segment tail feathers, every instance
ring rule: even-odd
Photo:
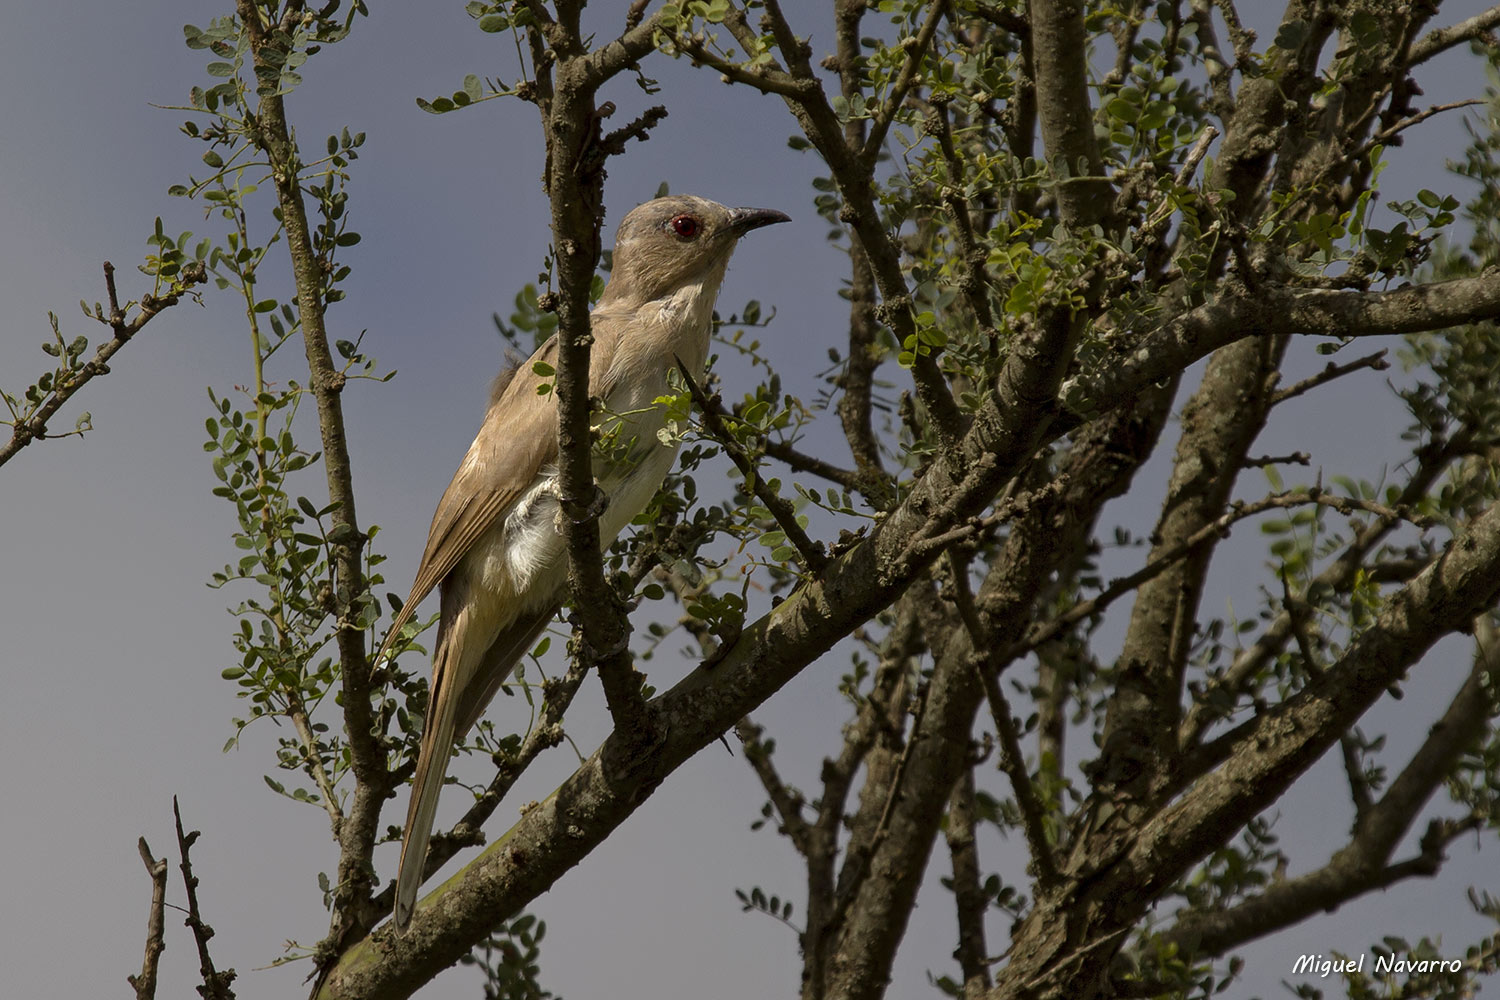
[[[394,924],[398,931],[404,931],[409,924],[421,884],[429,841],[454,739],[455,700],[451,695],[443,697],[435,690],[429,706],[419,757],[412,785],[412,792],[403,840],[394,906]]]

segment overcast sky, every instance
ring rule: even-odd
[[[10,996],[122,996],[140,964],[150,890],[135,844],[145,834],[158,856],[172,849],[171,795],[180,796],[186,824],[204,832],[193,854],[217,963],[238,969],[244,999],[297,995],[307,964],[267,970],[289,938],[311,946],[327,929],[315,877],[337,861],[322,810],[289,802],[264,787],[277,734],[253,726],[239,751],[219,752],[244,706],[219,671],[235,662],[226,607],[249,595],[208,590],[207,576],[232,558],[233,508],[209,495],[215,481],[201,446],[210,385],[221,392],[250,379],[250,349],[232,297],[214,293],[161,315],[55,423],[60,428],[88,408],[97,428],[85,439],[36,444],[0,471],[1,745],[8,889],[0,906],[0,964]],[[379,6],[349,40],[310,60],[289,111],[306,146],[346,125],[369,136],[353,172],[349,297],[329,316],[335,337],[366,333],[365,349],[400,374],[391,384],[357,383],[345,395],[361,522],[381,525],[389,590],[406,593],[435,503],[472,436],[502,350],[490,320],[537,271],[548,240],[535,109],[508,99],[436,118],[413,102],[454,91],[467,71],[513,79],[518,71],[508,35],[483,35],[454,3]],[[74,304],[104,298],[101,261],[117,264],[122,299],[150,287],[137,270],[156,215],[173,231],[217,232],[195,204],[167,197],[166,187],[202,170],[200,146],[178,133],[184,114],[151,107],[183,103],[206,58],[181,44],[184,22],[203,23],[205,4],[148,0],[139,3],[7,4],[0,8],[0,237],[8,321],[0,342],[0,385],[16,394],[44,369],[48,309],[60,314],[64,336],[106,333]],[[794,994],[799,970],[794,934],[766,917],[740,914],[732,890],[757,884],[802,906],[802,874],[789,845],[768,831],[749,832],[764,796],[744,760],[712,745],[675,775],[630,821],[532,909],[550,923],[542,955],[543,981],[562,996],[759,998]],[[811,205],[817,161],[784,146],[795,126],[780,102],[719,85],[715,77],[656,57],[646,67],[665,89],[650,99],[626,79],[607,92],[624,120],[657,101],[671,110],[651,140],[610,163],[608,228],[661,183],[730,204],[782,208],[796,221],[751,235],[738,251],[720,301],[729,310],[754,297],[780,310],[763,348],[794,392],[811,397],[828,348],[842,345],[841,263]],[[1459,845],[1450,870],[1253,949],[1244,988],[1273,996],[1300,952],[1359,951],[1382,934],[1445,931],[1459,948],[1483,925],[1465,914],[1461,888],[1484,879],[1494,861]],[[1401,459],[1400,418],[1380,377],[1366,373],[1319,402],[1287,406],[1257,451],[1307,450],[1329,470],[1374,478]],[[848,661],[831,655],[788,686],[758,716],[777,740],[783,773],[810,785],[848,713],[834,688]],[[1348,829],[1341,796],[1337,765],[1325,760],[1284,803],[1280,826],[1296,872],[1321,864]],[[936,996],[925,976],[952,973],[953,915],[946,894],[932,892],[915,914],[890,996]],[[1415,745],[1468,666],[1465,647],[1438,650],[1403,703],[1386,713],[1395,756]],[[1396,198],[1447,185],[1442,158],[1460,154],[1464,137],[1454,116],[1426,126],[1383,178]],[[1465,51],[1435,62],[1422,81],[1429,102],[1477,93],[1485,77]],[[160,996],[189,996],[197,975],[190,938],[170,913]],[[528,775],[487,828],[502,833],[520,804],[545,795],[571,770],[567,750],[555,751]],[[1145,492],[1111,508],[1107,521],[1149,531],[1165,472],[1159,460],[1138,478]],[[606,730],[592,680],[569,718],[569,732],[588,753]],[[1216,582],[1205,610],[1253,613],[1255,591],[1229,578]],[[985,868],[1022,880],[1016,849],[987,835]],[[446,972],[423,996],[476,996],[474,972]],[[662,690],[688,669],[670,654],[648,665]],[[799,21],[819,53],[830,44],[823,14]],[[523,705],[500,698],[489,717],[524,725]],[[1260,541],[1244,530],[1237,551],[1259,568]],[[1440,21],[1454,22],[1483,5],[1452,1]],[[377,852],[382,878],[394,875],[395,849]],[[441,815],[455,817],[465,805],[450,789]],[[1297,365],[1322,363],[1302,344]],[[930,874],[947,874],[939,851]],[[301,489],[321,490],[319,471]]]

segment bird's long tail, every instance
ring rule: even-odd
[[[404,832],[394,907],[394,923],[398,931],[404,931],[412,916],[421,883],[430,836],[453,745],[457,703],[456,692],[452,690],[456,665],[446,661],[457,652],[455,643],[441,642],[438,650],[435,680],[429,699],[419,756],[413,780],[411,798]]]

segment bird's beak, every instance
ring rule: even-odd
[[[777,210],[752,208],[736,208],[731,210],[728,229],[737,238],[752,230],[766,226],[791,221],[789,216]]]

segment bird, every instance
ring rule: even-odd
[[[411,592],[391,625],[374,661],[377,666],[392,648],[418,604],[435,588],[440,591],[440,613],[434,645],[431,685],[403,837],[393,911],[397,932],[405,932],[414,911],[438,801],[453,747],[481,717],[488,703],[556,614],[566,596],[568,561],[560,527],[556,394],[547,389],[558,356],[555,334],[529,358],[497,377],[481,427],[438,504]],[[654,496],[675,460],[676,444],[659,440],[666,413],[654,400],[670,393],[669,372],[680,364],[699,379],[707,362],[714,304],[737,241],[751,230],[791,220],[784,213],[769,209],[731,208],[700,197],[679,194],[644,202],[625,215],[618,229],[609,280],[591,314],[589,397],[602,401],[616,446],[605,460],[595,459],[594,474],[607,502],[598,520],[601,543],[606,547]]]

